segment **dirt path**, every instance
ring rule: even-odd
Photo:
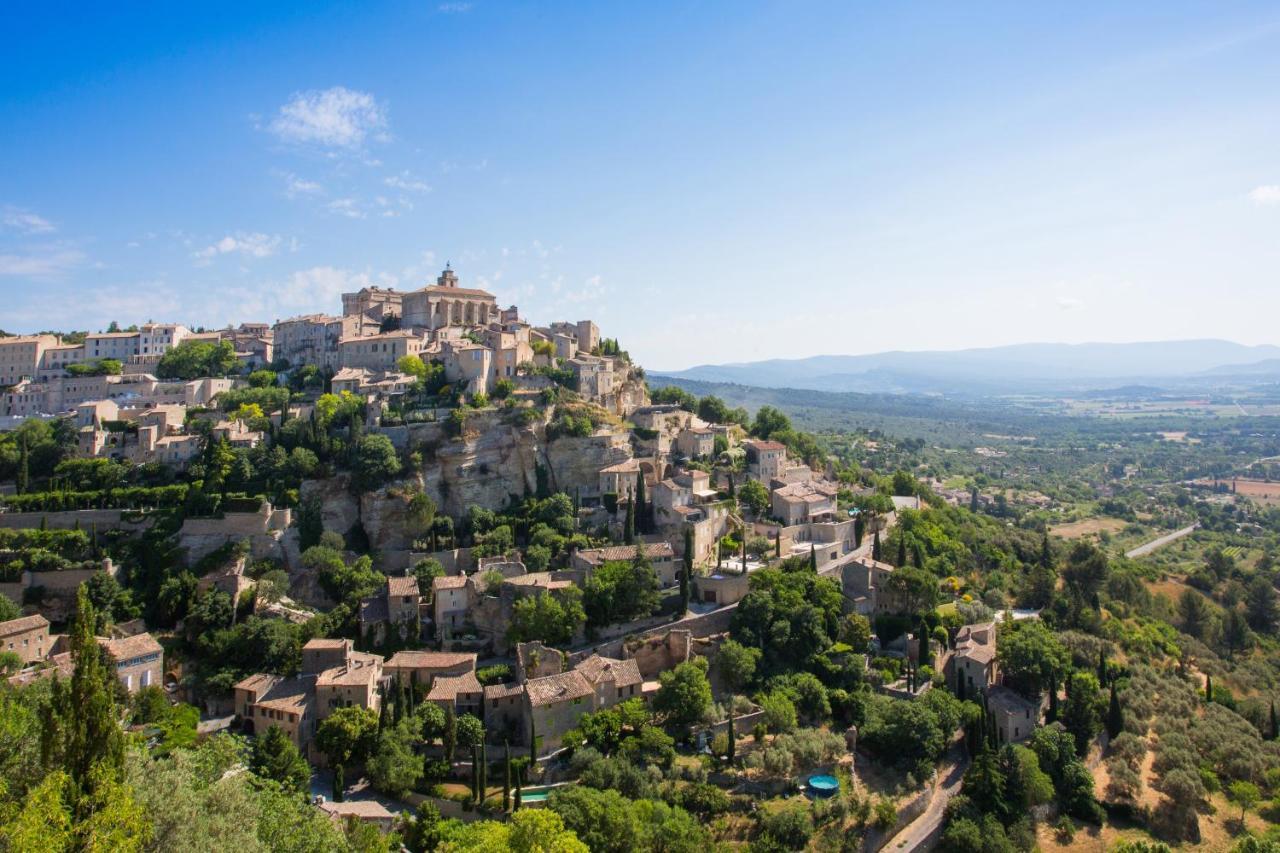
[[[1137,558],[1145,556],[1162,547],[1188,535],[1195,531],[1198,527],[1198,523],[1173,532],[1146,543],[1125,553],[1126,558]]]

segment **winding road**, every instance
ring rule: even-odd
[[[951,766],[940,781],[930,804],[922,814],[904,827],[879,849],[896,853],[913,853],[918,850],[930,850],[936,845],[947,807],[951,799],[959,792],[970,761],[961,748],[953,747]]]

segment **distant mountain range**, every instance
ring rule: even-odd
[[[1246,382],[1280,381],[1280,345],[1246,346],[1228,341],[1207,339],[1163,342],[1059,344],[1035,343],[954,351],[896,351],[857,356],[833,355],[702,366],[657,375],[693,380],[765,387],[872,393],[987,394],[1076,392],[1123,385],[1175,386],[1220,384],[1235,380]]]

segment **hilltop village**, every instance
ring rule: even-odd
[[[44,739],[72,729],[98,688],[111,729],[130,743],[131,802],[172,842],[184,832],[148,795],[143,768],[189,750],[287,794],[270,807],[315,837],[314,849],[501,849],[546,814],[552,849],[880,849],[1025,849],[1046,809],[1068,822],[1102,820],[1090,770],[1124,722],[1106,646],[1066,649],[1039,616],[1052,604],[1059,620],[1077,619],[1098,598],[1088,551],[1072,550],[1059,588],[1060,545],[978,514],[990,498],[898,472],[848,469],[768,405],[753,413],[670,387],[650,389],[643,369],[590,319],[534,324],[445,268],[433,284],[407,292],[371,287],[342,295],[341,311],[208,331],[165,322],[94,333],[0,337],[0,594],[0,640],[10,705],[48,716]],[[1027,792],[1000,796],[1002,826],[972,779],[988,771]],[[965,588],[964,565],[1021,578],[980,598]],[[965,848],[971,833],[1000,841]]]

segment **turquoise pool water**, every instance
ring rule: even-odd
[[[839,791],[839,781],[836,777],[828,775],[814,775],[808,778],[808,785],[811,792],[818,796],[831,796]]]
[[[522,793],[521,797],[522,803],[543,802],[548,798],[548,792],[545,790],[541,790],[537,791],[523,792]]]

